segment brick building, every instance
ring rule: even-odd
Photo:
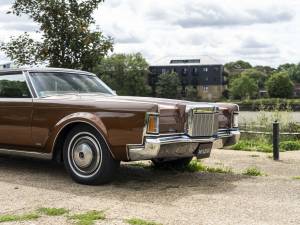
[[[198,93],[198,97],[204,100],[215,100],[221,98],[223,93],[227,87],[227,74],[224,70],[223,65],[212,58],[208,56],[202,56],[198,57],[183,57],[165,58],[152,65],[149,67],[150,73],[149,80],[149,84],[152,88],[153,95],[156,89],[156,84],[160,75],[164,73],[171,72],[176,72],[179,76],[181,82],[182,88],[182,94],[185,95],[185,87],[192,86],[196,88]]]

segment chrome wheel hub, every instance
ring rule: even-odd
[[[87,177],[91,176],[99,170],[101,163],[101,147],[98,141],[95,136],[90,133],[82,132],[74,136],[70,142],[68,153],[69,152],[70,165],[74,173],[76,173],[78,176]]]
[[[74,149],[74,161],[79,168],[86,168],[91,165],[91,164],[93,160],[93,152],[91,147],[86,143],[83,143],[76,145]]]

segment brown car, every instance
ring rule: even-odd
[[[230,145],[236,143],[240,135],[238,128],[238,106],[234,104],[202,103],[176,100],[142,97],[136,97],[118,96],[94,74],[75,70],[48,68],[44,69],[30,69],[0,70],[0,153],[4,154],[28,156],[63,161],[68,172],[75,181],[87,184],[96,184],[108,182],[112,179],[121,161],[152,160],[155,165],[169,164],[175,166],[188,164],[194,155],[199,158],[209,157],[213,142],[221,138],[224,145]]]

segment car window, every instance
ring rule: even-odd
[[[30,92],[27,85],[25,78],[23,75],[24,74],[11,74],[9,75],[1,75],[0,78],[0,98],[29,98],[31,97]]]
[[[97,77],[92,75],[78,74],[59,72],[37,72],[33,73],[30,73],[31,79],[34,87],[39,97],[46,97],[56,95],[60,95],[74,93],[78,94],[91,93],[113,94],[112,90],[106,85]]]

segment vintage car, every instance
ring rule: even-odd
[[[238,106],[234,104],[210,103],[203,103],[157,98],[119,96],[95,75],[87,72],[64,69],[47,68],[43,69],[26,69],[0,70],[0,153],[5,154],[26,156],[56,160],[64,163],[69,174],[75,181],[85,184],[101,184],[111,181],[119,166],[121,161],[153,160],[154,165],[187,165],[193,157],[203,158],[209,157],[214,141],[221,140],[224,146],[236,143],[240,135],[238,128]]]

